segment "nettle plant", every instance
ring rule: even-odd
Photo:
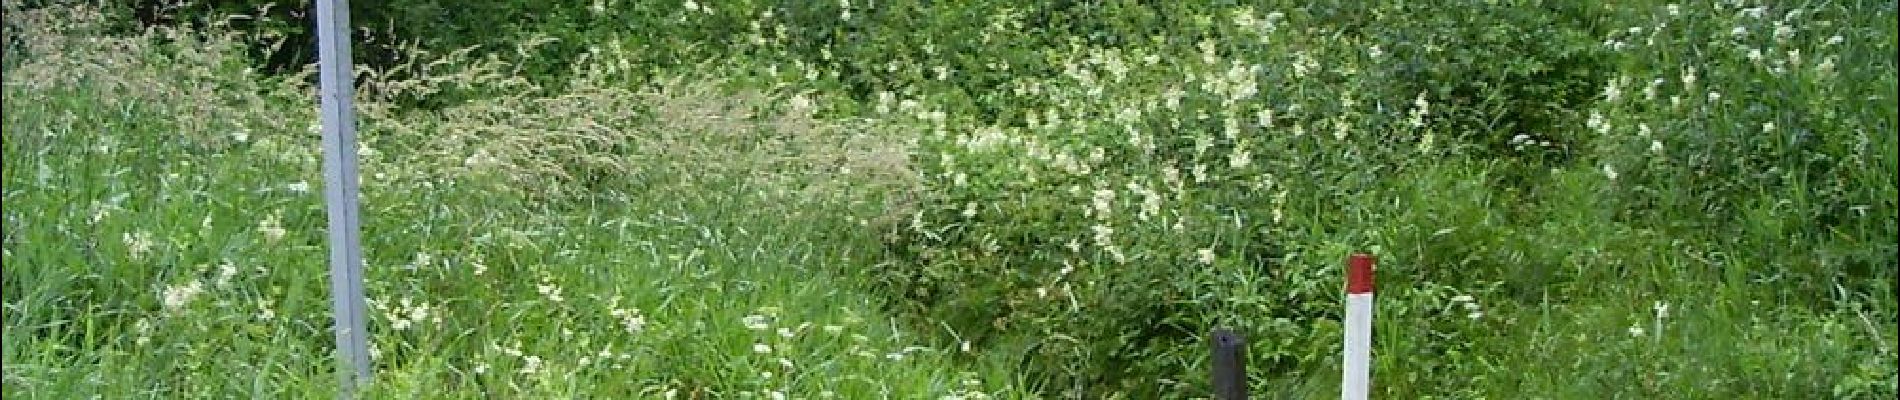
[[[1286,15],[1241,9],[1201,17],[1221,25],[1209,37],[1184,48],[1070,46],[1044,51],[1059,76],[1015,78],[999,96],[1027,105],[1018,119],[986,120],[946,111],[932,100],[889,100],[894,118],[925,132],[912,159],[925,181],[918,207],[897,228],[890,242],[901,260],[873,273],[878,282],[902,293],[902,304],[959,330],[957,337],[1016,355],[1047,391],[1072,395],[1190,393],[1202,390],[1203,335],[1215,325],[1233,327],[1266,340],[1250,349],[1263,370],[1290,372],[1333,355],[1337,325],[1317,322],[1336,319],[1338,257],[1354,249],[1337,234],[1338,207],[1349,207],[1351,193],[1371,185],[1381,167],[1406,157],[1437,152],[1425,134],[1430,106],[1422,100],[1388,111],[1405,117],[1380,119],[1380,106],[1365,99],[1367,63],[1380,61],[1363,46],[1313,28],[1297,32],[1285,27]]]

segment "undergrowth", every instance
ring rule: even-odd
[[[1251,389],[1270,397],[1326,397],[1338,392],[1342,261],[1360,250],[1380,257],[1372,391],[1381,397],[1775,397],[1892,398],[1896,390],[1896,157],[1895,7],[1892,3],[1727,1],[1601,5],[1535,0],[1392,3],[1266,1],[1244,6],[1211,2],[602,2],[487,3],[482,9],[367,9],[387,22],[426,21],[384,31],[359,78],[365,217],[379,395],[411,397],[950,397],[1170,398],[1208,396],[1205,334],[1229,327],[1247,336]],[[7,2],[5,25],[5,381],[8,396],[328,396],[331,369],[311,73],[283,7],[240,19],[223,15],[257,5],[231,0],[160,19],[122,7]]]

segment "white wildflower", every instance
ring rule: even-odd
[[[895,101],[895,95],[888,91],[880,91],[877,95],[877,104],[875,109],[877,114],[886,114],[890,113]]]
[[[1212,247],[1198,249],[1196,252],[1197,256],[1197,261],[1201,263],[1210,265],[1214,263],[1215,259],[1215,254]]]
[[[153,326],[148,319],[140,318],[134,324],[134,329],[137,334],[134,343],[140,346],[148,345],[150,342]]]
[[[562,289],[557,285],[550,282],[546,282],[537,285],[537,291],[551,301],[556,303],[563,302]]]
[[[268,320],[274,319],[276,315],[269,301],[265,299],[258,299],[257,304],[259,310],[258,317],[259,319]]]
[[[1414,100],[1414,108],[1410,115],[1409,124],[1415,128],[1419,128],[1425,126],[1425,119],[1429,113],[1430,104],[1426,97],[1426,92],[1420,92]]]
[[[1243,7],[1232,12],[1232,22],[1237,28],[1246,29],[1253,29],[1258,28],[1259,21],[1254,17],[1252,7]]]
[[[524,364],[519,373],[523,375],[532,375],[538,373],[541,369],[543,361],[540,357],[533,355],[523,356]]]
[[[609,312],[611,315],[620,318],[624,329],[629,333],[638,333],[643,331],[647,323],[645,316],[637,309],[615,309]]]
[[[128,233],[122,235],[128,254],[134,260],[142,259],[155,245],[152,236],[149,232],[141,231],[140,232]]]
[[[1207,64],[1216,64],[1219,60],[1216,46],[1217,42],[1212,39],[1207,39],[1197,43],[1202,53],[1203,62]]]
[[[1116,193],[1110,189],[1098,189],[1093,192],[1092,203],[1094,214],[1097,219],[1107,219],[1110,214],[1112,202],[1116,199]]]
[[[287,230],[281,226],[280,218],[277,214],[273,213],[259,222],[257,229],[264,236],[268,242],[275,242],[281,239],[287,234]]]
[[[763,343],[755,343],[752,348],[755,353],[764,354],[770,354],[773,350],[771,346]]]
[[[770,318],[766,316],[754,314],[752,315],[748,315],[742,318],[742,322],[747,329],[754,330],[765,330],[770,328]]]
[[[1114,232],[1113,228],[1103,225],[1098,224],[1091,227],[1095,244],[1099,246],[1110,246],[1112,243],[1112,236]]]
[[[201,282],[196,279],[193,279],[182,285],[167,286],[162,292],[162,305],[168,311],[176,311],[186,306],[200,294],[204,291]]]
[[[229,285],[230,281],[234,278],[238,271],[236,267],[227,260],[219,265],[219,270],[214,282],[214,286],[219,287],[224,287]]]
[[[791,107],[794,112],[800,114],[807,114],[813,109],[814,105],[813,100],[807,95],[803,93],[800,93],[793,96],[789,101]]]

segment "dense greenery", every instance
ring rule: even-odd
[[[1641,1],[1613,6],[1554,0],[1312,1],[681,1],[584,0],[468,2],[401,0],[352,4],[359,35],[369,249],[381,392],[391,396],[984,397],[1139,398],[1207,396],[1205,333],[1226,326],[1246,334],[1254,391],[1274,397],[1325,397],[1337,392],[1341,263],[1353,251],[1380,257],[1374,392],[1381,397],[1815,397],[1892,398],[1900,385],[1900,269],[1897,12],[1893,2]],[[6,394],[321,397],[330,378],[313,115],[308,5],[228,0],[189,4],[8,2],[5,40]]]

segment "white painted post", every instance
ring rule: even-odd
[[[1344,371],[1342,383],[1342,400],[1366,400],[1369,393],[1369,360],[1373,304],[1373,279],[1374,257],[1366,254],[1353,254],[1348,263],[1345,328],[1344,337]]]
[[[367,327],[360,234],[359,188],[356,147],[352,65],[349,46],[350,35],[347,0],[317,0],[322,133],[322,145],[324,149],[325,194],[329,223],[331,282],[338,358],[348,365],[338,365],[341,382],[340,398],[350,398],[371,380],[371,368],[367,347]]]

